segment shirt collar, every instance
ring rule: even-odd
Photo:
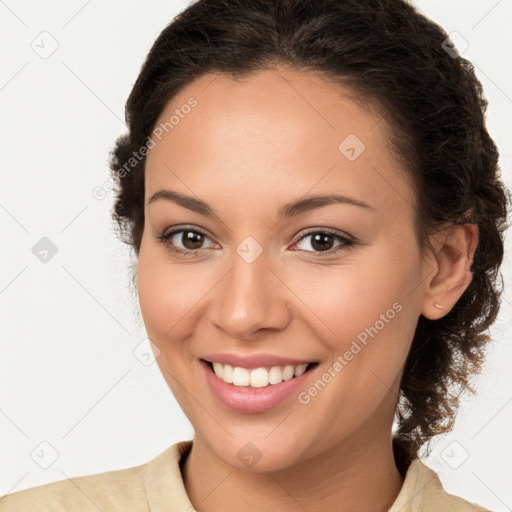
[[[192,446],[192,440],[178,442],[171,446],[147,464],[144,479],[149,509],[153,512],[195,512],[194,508],[188,497],[181,473],[180,462],[189,452]],[[409,465],[401,490],[388,512],[404,512],[412,510],[421,510],[420,506],[424,493],[428,492],[431,505],[442,503],[447,494],[443,487],[438,475],[417,457]]]
[[[180,462],[188,453],[192,446],[192,440],[178,442],[167,449],[148,463],[145,470],[144,480],[149,508],[152,512],[194,512],[194,508],[191,503],[187,494],[181,473],[180,466]]]

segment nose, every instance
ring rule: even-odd
[[[249,263],[237,254],[234,255],[232,267],[212,291],[208,317],[211,323],[221,330],[225,332],[227,336],[244,341],[255,341],[270,331],[277,331],[285,328],[291,320],[291,310],[290,303],[292,294],[285,284],[284,276],[279,276],[278,270],[274,270],[264,252],[254,261]]]

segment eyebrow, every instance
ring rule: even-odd
[[[290,218],[321,207],[333,204],[345,204],[360,207],[369,210],[376,211],[375,208],[364,202],[345,195],[333,194],[327,195],[314,195],[299,199],[286,204],[278,210],[278,218]],[[185,195],[172,190],[167,190],[163,189],[156,192],[147,200],[147,206],[158,200],[167,200],[207,217],[221,219],[215,211],[209,204],[202,200]]]

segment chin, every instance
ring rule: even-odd
[[[303,449],[295,440],[295,436],[285,435],[269,435],[265,433],[258,436],[246,436],[237,438],[223,439],[216,438],[207,442],[215,455],[228,465],[237,469],[257,473],[274,472],[286,469],[300,462]]]

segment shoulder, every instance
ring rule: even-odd
[[[461,497],[450,494],[445,490],[437,473],[427,466],[418,458],[412,461],[407,471],[403,486],[395,502],[389,512],[430,512],[434,511],[439,512],[492,512],[479,504],[469,502]]]
[[[147,487],[152,484],[151,480],[154,476],[154,466],[161,467],[166,464],[171,472],[176,468],[183,450],[187,446],[187,442],[182,442],[171,446],[149,462],[135,467],[90,475],[69,478],[9,494],[0,498],[0,512],[61,512],[75,510],[85,512],[102,510],[111,512],[118,511],[128,512],[133,511],[149,511]]]
[[[148,510],[143,489],[143,477],[146,464],[137,467],[66,479],[27,489],[7,495],[0,499],[0,508],[1,512],[28,511],[32,512],[80,510],[85,512],[103,510]]]

